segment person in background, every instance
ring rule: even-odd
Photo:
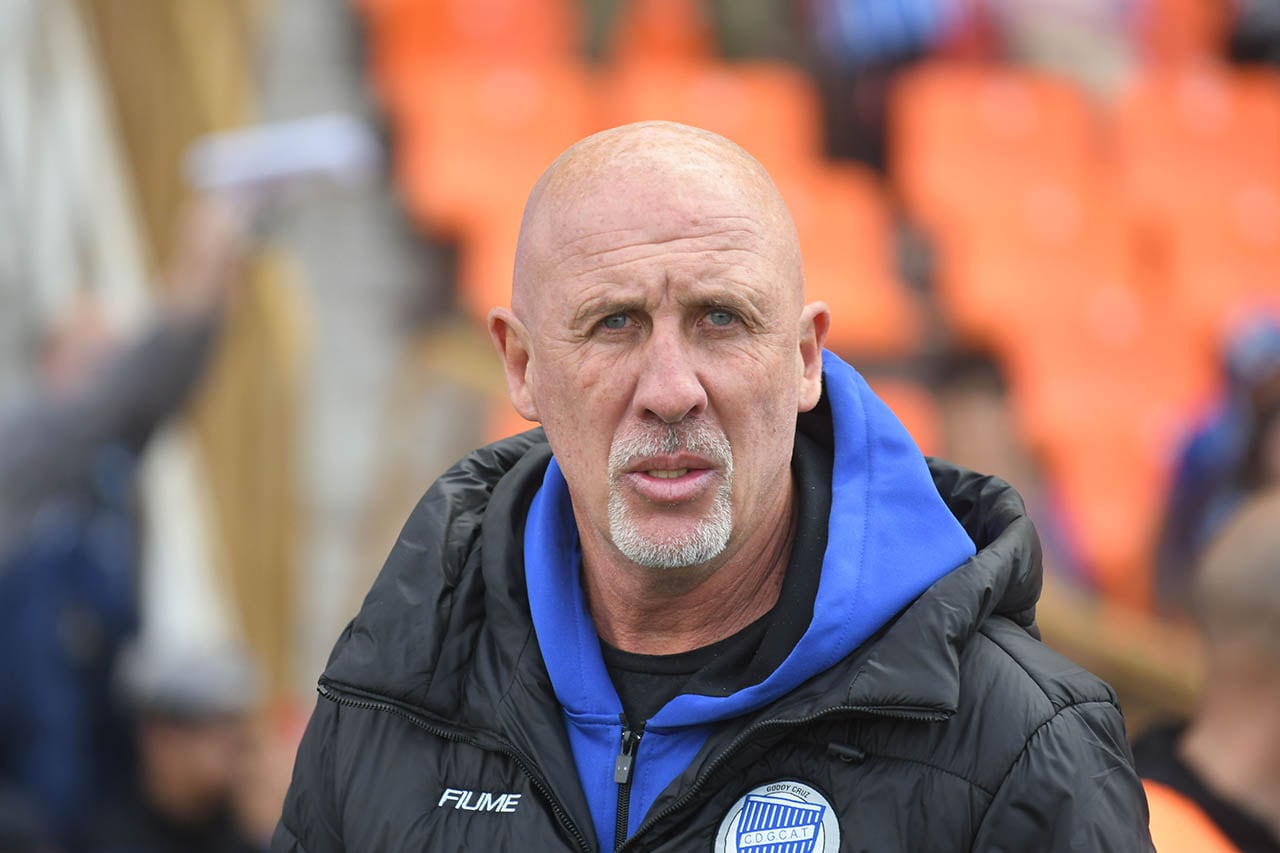
[[[81,829],[98,793],[130,769],[132,758],[125,722],[114,713],[110,697],[110,675],[118,648],[136,631],[138,528],[133,475],[139,456],[158,427],[181,408],[204,375],[228,302],[234,292],[243,250],[242,210],[207,199],[189,211],[157,319],[133,340],[115,338],[101,310],[87,297],[76,302],[49,335],[41,350],[41,387],[34,397],[0,420],[0,649],[0,678],[7,687],[0,697],[0,783],[31,794],[47,815],[50,829],[66,842]]]
[[[0,851],[7,853],[57,853],[60,849],[54,842],[48,828],[48,821],[41,812],[40,804],[25,792],[8,786],[0,785]]]
[[[102,305],[90,293],[79,294],[51,327],[39,346],[39,388],[30,400],[0,418],[0,566],[26,540],[39,515],[53,504],[92,500],[106,447],[132,458],[138,456],[157,427],[180,409],[202,376],[221,325],[223,314],[240,278],[238,272],[244,249],[243,212],[212,198],[195,203],[187,212],[172,265],[165,277],[157,317],[133,339],[123,339],[114,331]]]
[[[960,0],[809,0],[804,4],[806,38],[810,46],[814,75],[821,96],[828,156],[857,160],[881,172],[892,165],[885,161],[889,94],[897,74],[936,50],[963,27],[966,15]]]
[[[1234,13],[1229,42],[1229,57],[1236,62],[1246,64],[1268,64],[1280,67],[1280,5],[1273,0],[1234,0]]]
[[[243,836],[256,848],[266,852],[280,817],[291,777],[296,751],[307,719],[296,708],[276,705],[273,713],[259,714],[250,730],[248,744],[233,793],[232,807]]]
[[[702,14],[714,30],[717,56],[728,59],[790,58],[795,52],[795,35],[791,17],[791,0],[691,0],[701,8],[695,14]],[[583,4],[586,54],[595,59],[609,59],[620,27],[628,18],[629,6],[652,0],[586,0]]]
[[[143,644],[123,653],[118,675],[121,696],[133,720],[138,752],[138,766],[134,779],[105,804],[82,847],[89,853],[247,853],[261,848],[251,842],[235,808],[237,791],[244,782],[249,761],[250,715],[256,703],[253,673],[246,659],[234,651],[181,651]]]
[[[1197,425],[1183,446],[1177,465],[1156,550],[1157,602],[1166,613],[1177,615],[1185,613],[1192,569],[1206,544],[1245,498],[1261,489],[1280,484],[1280,315],[1263,313],[1250,320],[1228,341],[1224,361],[1225,392],[1208,416]]]
[[[1003,55],[1016,64],[1072,79],[1098,98],[1111,97],[1130,80],[1139,59],[1135,33],[1144,0],[1044,0],[1038,3],[1028,3],[1023,0],[983,0],[980,4],[995,33]]]
[[[949,351],[941,356],[932,383],[937,398],[942,432],[942,458],[972,470],[987,471],[1007,481],[1018,490],[1040,535],[1046,569],[1079,586],[1088,587],[1092,580],[1077,553],[1051,489],[1044,479],[1034,457],[1019,434],[1004,370],[995,356],[981,349]]]
[[[1216,853],[1221,850],[1248,853],[1280,853],[1280,683],[1280,489],[1274,487],[1248,500],[1224,525],[1206,551],[1194,579],[1191,600],[1193,612],[1201,630],[1205,652],[1205,680],[1198,708],[1189,723],[1153,728],[1135,743],[1135,758],[1148,790],[1153,837],[1161,853]]]

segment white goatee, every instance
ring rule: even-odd
[[[672,569],[702,564],[713,559],[725,550],[732,532],[732,511],[731,500],[733,469],[731,448],[725,435],[701,421],[694,420],[668,425],[665,435],[638,435],[616,440],[612,445],[609,460],[610,488],[607,508],[612,542],[626,558],[646,568]],[[642,532],[622,494],[621,479],[634,460],[650,456],[673,454],[683,451],[696,454],[720,466],[722,479],[709,512],[684,535],[659,539],[650,538]]]

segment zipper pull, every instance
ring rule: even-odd
[[[627,727],[623,727],[620,750],[615,760],[614,782],[620,785],[625,785],[630,782],[633,771],[636,751],[643,732],[643,727],[634,731]]]

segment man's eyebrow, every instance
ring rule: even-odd
[[[589,298],[578,306],[571,319],[571,328],[578,328],[589,319],[608,316],[619,313],[628,313],[643,307],[642,299],[613,294]]]
[[[761,316],[760,309],[748,294],[744,293],[738,289],[718,288],[690,294],[683,302],[690,307],[705,308],[721,308],[733,310],[745,320],[750,321],[758,320]]]
[[[721,307],[742,310],[751,310],[753,306],[751,300],[734,291],[719,291],[713,292],[693,293],[682,302],[695,307]]]

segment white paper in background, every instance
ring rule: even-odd
[[[216,541],[211,535],[208,509],[211,505],[198,453],[186,428],[181,423],[163,428],[149,443],[140,474],[144,507],[143,557],[140,581],[141,637],[143,644],[160,648],[215,649],[242,646],[242,629],[231,608],[229,594],[216,572],[212,555],[216,553]]]
[[[354,116],[337,113],[327,113],[307,117],[256,124],[208,135],[194,143],[184,157],[184,168],[188,181],[199,190],[212,193],[269,192],[277,195],[297,190],[300,185],[329,183],[335,186],[357,187],[375,178],[383,165],[378,139],[367,124]]]

